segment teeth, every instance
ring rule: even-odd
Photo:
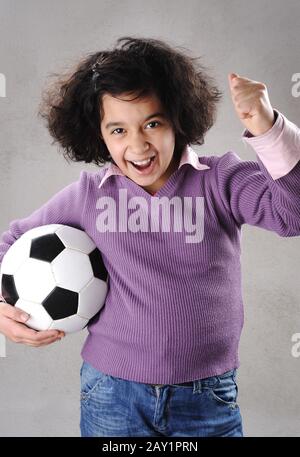
[[[149,159],[142,161],[133,161],[134,164],[139,165],[145,165],[149,163],[150,163],[151,159],[150,157]]]

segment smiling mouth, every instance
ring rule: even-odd
[[[142,165],[138,165],[138,164],[131,161],[128,161],[138,170],[145,170],[149,168],[150,168],[151,165],[155,158],[155,156],[152,156],[148,162],[149,163],[146,163]]]

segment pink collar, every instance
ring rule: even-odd
[[[192,146],[187,145],[184,150],[179,164],[178,169],[185,164],[189,164],[198,170],[203,170],[211,168],[207,165],[200,163],[199,158],[197,154],[191,147]],[[101,188],[105,181],[111,176],[116,175],[125,176],[119,167],[112,163],[110,163],[98,187]]]

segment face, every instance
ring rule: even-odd
[[[116,164],[126,176],[150,193],[158,191],[177,168],[178,164],[174,163],[173,156],[175,144],[175,135],[171,124],[165,114],[159,99],[155,94],[141,99],[132,100],[136,95],[123,94],[116,98],[107,93],[102,97],[103,117],[101,124],[101,135],[109,151],[112,158]],[[150,163],[147,161],[151,158]]]

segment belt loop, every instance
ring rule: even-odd
[[[199,391],[197,392],[202,393],[202,380],[200,379],[196,381],[195,380],[196,386],[196,391]]]

